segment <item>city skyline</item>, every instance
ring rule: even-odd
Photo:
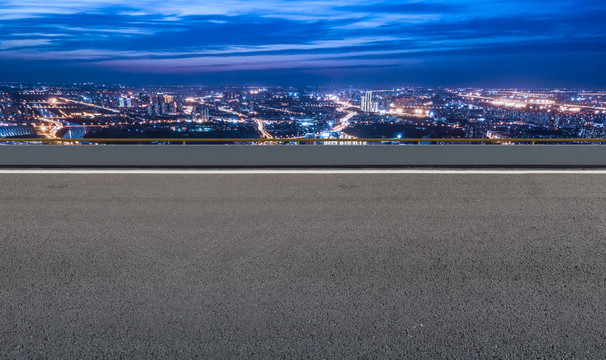
[[[262,140],[281,139],[284,144],[296,144],[302,139],[316,139],[329,144],[336,140],[360,144],[378,143],[375,139],[398,145],[407,139],[456,139],[462,141],[481,139],[506,144],[513,138],[552,139],[606,139],[606,91],[561,89],[537,90],[419,88],[415,87],[379,90],[329,87],[287,87],[171,86],[148,86],[104,85],[91,83],[54,86],[0,83],[0,137],[15,142],[61,139],[73,143],[97,143],[97,139],[189,139],[268,144]]]
[[[286,85],[350,85],[374,87],[405,85],[438,86],[573,87],[599,88],[606,86],[606,71],[602,65],[606,49],[606,26],[602,20],[606,7],[603,1],[432,1],[288,1],[284,0],[258,1],[227,0],[219,4],[181,1],[162,2],[132,1],[126,4],[116,1],[62,1],[58,4],[8,0],[0,11],[0,81],[43,81],[66,82],[104,81],[116,83],[184,83]]]

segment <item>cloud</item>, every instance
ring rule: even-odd
[[[29,48],[44,45],[48,45],[52,41],[45,39],[25,39],[23,40],[6,40],[0,41],[0,50],[4,50],[20,48]]]
[[[534,62],[539,54],[567,52],[580,62],[596,53],[606,53],[606,24],[602,19],[606,9],[606,2],[595,0],[526,0],[390,0],[225,0],[218,2],[195,0],[132,0],[127,3],[116,0],[64,0],[54,3],[38,0],[4,0],[0,13],[0,59],[7,61],[27,61],[20,67],[38,66],[40,61],[50,61],[59,66],[72,69],[77,66],[92,72],[101,69],[106,73],[114,69],[121,74],[125,71],[160,74],[293,69],[348,68],[353,67],[382,69],[388,66],[419,66],[429,64],[447,68],[464,57],[472,64],[492,51],[503,59],[514,55]]]

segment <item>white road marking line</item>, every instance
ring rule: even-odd
[[[586,175],[593,174],[606,175],[606,169],[489,169],[0,169],[0,174],[60,174],[83,175],[199,175],[306,175],[310,174],[317,175],[337,175],[358,174],[362,175],[369,174],[407,174],[411,175],[420,174],[434,174],[439,175],[443,174],[456,175],[513,175],[550,174],[575,175],[582,174]]]

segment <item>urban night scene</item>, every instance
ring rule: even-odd
[[[606,0],[56,0],[0,0],[0,347],[1,359],[606,359]]]
[[[606,100],[606,68],[604,64],[606,25],[603,20],[606,9],[604,1],[433,1],[231,1],[214,4],[199,4],[186,1],[157,2],[65,1],[55,4],[33,1],[7,1],[0,11],[0,136],[4,138],[84,139],[105,138],[329,138],[338,139],[373,138],[605,138]]]

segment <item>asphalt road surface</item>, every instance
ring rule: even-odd
[[[606,358],[606,174],[249,174],[245,175],[1,174],[0,187],[0,358],[259,358]]]

